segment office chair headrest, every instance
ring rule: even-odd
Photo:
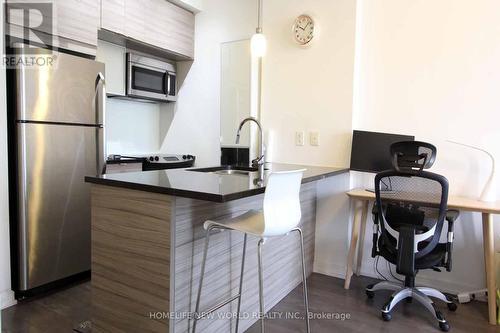
[[[392,158],[393,167],[398,171],[418,170],[419,171],[430,168],[435,161],[437,150],[435,146],[429,143],[417,141],[400,141],[402,142],[397,142],[391,145],[390,149]]]

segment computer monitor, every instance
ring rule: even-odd
[[[414,136],[385,133],[363,131],[353,130],[353,136],[350,166],[351,170],[376,173],[382,171],[392,169],[392,157],[390,154],[390,148],[391,144],[401,141],[414,141]]]

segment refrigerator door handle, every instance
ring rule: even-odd
[[[102,175],[106,173],[106,148],[105,115],[106,87],[104,76],[100,71],[96,77],[95,86],[95,104],[96,116],[97,124],[99,125],[96,129],[96,155],[97,175]]]

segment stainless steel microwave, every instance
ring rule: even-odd
[[[158,101],[169,102],[176,101],[177,97],[177,93],[176,70],[175,66],[170,63],[135,53],[127,53],[126,58],[127,68],[126,93],[128,97],[139,98]]]

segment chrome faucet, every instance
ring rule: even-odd
[[[265,157],[264,139],[262,127],[260,123],[255,117],[249,117],[242,120],[237,131],[236,140],[236,144],[239,144],[240,138],[240,132],[243,126],[246,122],[251,121],[257,125],[260,132],[260,150],[257,158],[252,160],[252,167],[258,168],[260,180],[261,178],[262,180],[264,175]]]

